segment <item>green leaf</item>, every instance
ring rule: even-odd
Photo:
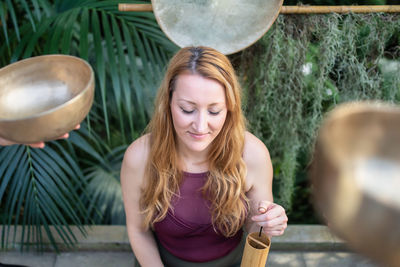
[[[130,32],[126,22],[122,21],[121,24],[123,32],[124,39],[126,46],[128,54],[129,62],[131,73],[131,77],[133,85],[135,92],[136,99],[143,99],[143,89],[139,81],[140,74],[139,74],[136,62],[135,50]],[[136,103],[138,112],[135,114],[140,117],[138,118],[143,125],[146,120],[145,113],[145,109],[143,105],[143,101],[137,101]],[[135,30],[134,26],[132,26],[132,29]]]
[[[118,114],[118,119],[119,117],[123,142],[125,142],[125,133],[122,112],[122,96],[120,83],[120,79],[118,71],[118,67],[115,60],[114,39],[111,35],[111,29],[109,25],[109,19],[104,11],[100,13],[102,16],[103,30],[105,37],[105,42],[108,59],[110,66],[109,71],[110,69],[110,74],[112,83],[113,95],[115,99],[115,102]]]
[[[94,36],[95,55],[96,59],[96,66],[97,74],[100,86],[101,99],[104,117],[105,123],[106,132],[108,142],[110,139],[110,129],[107,108],[107,100],[106,102],[107,97],[105,81],[106,80],[105,73],[105,63],[103,55],[103,42],[100,31],[100,25],[97,13],[94,9],[91,13],[92,20],[91,24]]]
[[[9,12],[12,22],[13,23],[15,32],[18,40],[20,40],[20,36],[19,29],[15,13],[14,8],[10,0],[6,0],[8,6]]]
[[[74,25],[79,14],[80,10],[78,9],[72,9],[66,17],[65,25],[65,29],[61,43],[61,53],[66,54],[70,54],[70,50],[72,43],[72,36],[74,29]]]
[[[83,8],[81,15],[80,34],[80,38],[79,43],[80,47],[79,52],[80,52],[80,56],[87,61],[88,60],[89,48],[88,33],[89,35],[89,13],[88,8]]]
[[[26,14],[28,18],[31,23],[33,31],[36,31],[36,28],[35,23],[32,16],[32,13],[26,1],[27,0],[19,0],[21,3],[26,12]]]
[[[120,103],[125,104],[124,106],[128,115],[133,113],[131,102],[131,92],[130,88],[129,83],[128,69],[125,60],[125,53],[121,36],[120,31],[120,24],[116,20],[114,16],[111,17],[112,31],[113,31],[116,45],[116,48],[118,52],[118,64],[120,68],[119,71],[121,75],[121,82],[122,86],[123,94],[121,95],[122,99],[117,99]],[[135,134],[134,133],[133,126],[133,121],[132,116],[128,116],[128,122],[130,127],[131,135]]]
[[[5,36],[7,46],[9,45],[9,41],[7,28],[7,24],[5,12],[5,3],[1,2],[0,3],[0,23],[2,24],[3,32]]]
[[[9,147],[1,148],[0,149],[0,203],[3,198],[4,194],[9,183],[12,178],[12,174],[14,173],[17,163],[21,157],[23,153],[23,146],[14,145]]]
[[[37,44],[40,37],[44,34],[51,22],[51,20],[49,19],[45,19],[41,21],[41,22],[38,26],[38,30],[32,35],[28,36],[24,36],[24,39],[29,39],[29,40],[23,54],[22,58],[26,58],[31,57],[34,50],[34,48],[39,44]]]
[[[46,53],[58,53],[60,45],[60,41],[65,30],[65,22],[67,18],[66,14],[64,13],[63,13],[58,16],[52,17],[52,21],[51,25],[48,30],[51,34],[51,36],[48,41],[45,49]]]

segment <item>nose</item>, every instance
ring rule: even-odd
[[[193,123],[194,130],[198,133],[202,133],[203,134],[208,132],[208,117],[206,112],[200,112],[200,110],[197,114]]]

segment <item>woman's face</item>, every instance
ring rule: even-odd
[[[222,129],[225,121],[227,112],[225,92],[224,87],[218,82],[212,79],[205,78],[197,74],[180,74],[177,78],[170,105],[174,127],[177,135],[179,150],[184,153],[201,152],[206,152],[209,146]]]

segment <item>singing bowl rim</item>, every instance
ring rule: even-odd
[[[375,111],[384,112],[393,112],[400,113],[400,106],[395,104],[376,100],[369,100],[364,101],[358,101],[348,102],[341,104],[334,109],[328,112],[326,119],[322,124],[321,128],[333,122],[338,119],[340,119],[346,116],[359,114],[367,112]]]
[[[272,16],[267,25],[263,31],[260,31],[260,34],[253,41],[246,45],[240,48],[234,49],[230,51],[218,51],[226,55],[230,55],[236,53],[249,47],[256,43],[260,38],[265,35],[268,30],[270,29],[277,18],[279,16],[281,8],[282,8],[284,0],[277,0],[280,2],[275,6],[279,7],[276,13]],[[182,48],[183,46],[179,44],[178,43],[175,39],[176,38],[172,38],[169,31],[167,31],[165,26],[162,22],[159,16],[155,7],[157,4],[157,0],[151,0],[151,3],[153,7],[153,12],[155,16],[157,22],[160,27],[164,33],[168,38],[170,40],[177,46]],[[194,45],[197,46],[210,46],[206,44],[197,44],[199,45]],[[215,49],[217,48],[213,47],[211,47]]]
[[[313,150],[318,149],[325,155],[326,159],[330,163],[337,163],[332,150],[337,152],[337,146],[330,146],[331,142],[329,141],[332,137],[332,133],[329,128],[334,126],[338,121],[345,119],[349,119],[355,116],[361,116],[365,115],[369,113],[392,114],[400,114],[400,106],[393,103],[386,102],[378,100],[365,100],[361,101],[353,101],[340,104],[333,109],[334,110],[329,111],[323,120],[319,129],[316,141],[316,146]]]
[[[93,69],[89,63],[85,60],[76,56],[60,54],[47,54],[49,55],[44,55],[32,57],[17,61],[4,67],[0,69],[0,78],[2,73],[9,69],[27,62],[34,61],[40,61],[40,59],[49,58],[67,58],[79,61],[81,63],[87,67],[89,71],[90,75],[87,83],[79,92],[79,93],[74,96],[70,99],[63,103],[47,110],[40,112],[24,117],[11,119],[7,118],[0,118],[0,123],[15,122],[21,122],[27,120],[38,118],[55,112],[62,109],[67,106],[76,101],[78,98],[87,93],[88,90],[94,91],[94,73]],[[92,99],[91,103],[94,101]]]

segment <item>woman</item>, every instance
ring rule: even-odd
[[[188,47],[180,50],[171,60],[163,81],[159,89],[153,116],[145,134],[130,145],[125,154],[121,171],[121,182],[127,221],[127,231],[134,254],[142,266],[235,266],[240,264],[244,241],[242,227],[248,232],[259,231],[260,226],[268,236],[282,235],[287,225],[287,217],[283,208],[273,203],[272,188],[272,166],[268,150],[262,142],[253,135],[245,130],[245,121],[241,109],[240,88],[232,66],[227,57],[213,49],[205,47]]]

